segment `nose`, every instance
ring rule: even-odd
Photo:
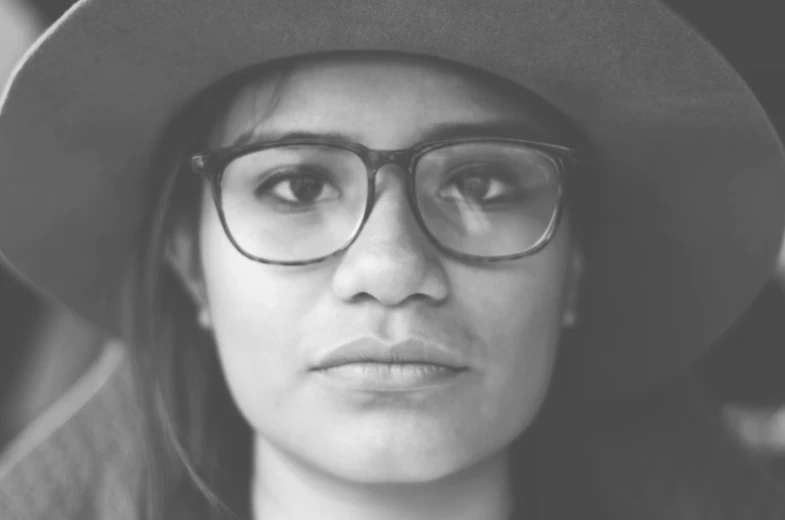
[[[446,299],[448,294],[447,280],[440,261],[440,254],[424,234],[417,223],[407,199],[404,175],[392,175],[399,167],[390,164],[377,173],[376,202],[359,236],[342,256],[333,277],[333,290],[340,299],[350,302],[372,299],[386,306],[394,307],[415,300],[437,303]]]

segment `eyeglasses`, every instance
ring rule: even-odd
[[[304,265],[323,261],[346,250],[361,232],[375,205],[375,176],[381,168],[392,163],[406,172],[406,192],[414,216],[425,235],[444,253],[463,260],[481,262],[513,260],[536,253],[550,241],[562,214],[565,171],[575,162],[576,151],[562,146],[516,139],[472,138],[424,143],[408,149],[388,151],[372,150],[358,144],[312,139],[255,143],[194,155],[191,159],[192,170],[210,180],[213,197],[226,235],[241,254],[258,262],[281,265]]]

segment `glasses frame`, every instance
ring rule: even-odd
[[[421,230],[441,252],[463,261],[479,263],[491,263],[515,260],[537,253],[549,243],[559,225],[563,212],[566,188],[564,178],[577,164],[577,150],[560,145],[521,139],[482,137],[471,138],[453,139],[420,143],[410,148],[394,150],[374,150],[359,144],[325,139],[299,139],[267,141],[224,148],[191,156],[190,164],[192,171],[210,181],[213,200],[226,236],[238,251],[247,258],[265,264],[288,266],[303,266],[323,262],[344,252],[352,245],[362,231],[375,206],[375,177],[381,168],[392,163],[406,172],[406,192],[410,207]],[[313,145],[337,148],[351,152],[358,156],[366,167],[368,186],[365,212],[357,227],[345,245],[331,253],[317,258],[299,261],[281,261],[265,259],[248,253],[237,243],[228,226],[223,209],[221,183],[227,167],[234,159],[266,149],[305,145]],[[472,255],[458,251],[444,245],[433,235],[424,222],[416,197],[415,174],[419,160],[427,153],[444,147],[471,143],[494,143],[518,145],[534,149],[549,156],[557,166],[558,195],[553,214],[545,231],[538,241],[523,252],[501,256]]]

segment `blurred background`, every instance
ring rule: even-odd
[[[32,292],[7,270],[4,264],[0,261],[0,450],[71,387],[97,357],[103,345],[103,337],[65,309]],[[71,1],[0,0],[0,85],[5,83],[16,62],[37,37],[44,30],[71,5]]]
[[[0,449],[49,406],[79,378],[100,353],[104,338],[65,310],[48,302],[28,289],[0,264]],[[698,370],[711,394],[724,405],[729,423],[750,448],[762,454],[785,471],[785,307],[785,257],[783,253],[777,272],[746,313],[699,365]],[[668,4],[702,32],[743,75],[770,115],[781,136],[785,136],[785,36],[778,2],[770,0],[667,0]],[[71,6],[70,0],[0,0],[0,84],[4,83],[16,62],[38,35]]]

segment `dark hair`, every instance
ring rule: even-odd
[[[166,260],[166,243],[178,218],[198,222],[203,183],[191,172],[188,157],[206,147],[209,131],[225,112],[237,91],[255,71],[246,70],[209,89],[182,110],[173,120],[159,148],[151,192],[159,194],[149,209],[144,235],[147,239],[132,269],[129,296],[131,300],[127,336],[132,338],[133,365],[141,380],[140,397],[146,417],[148,473],[141,500],[146,518],[150,520],[177,518],[198,519],[202,518],[241,519],[249,517],[246,492],[250,492],[251,431],[232,399],[221,371],[213,338],[196,324],[197,309]],[[267,76],[281,84],[289,72],[283,63],[265,69]]]
[[[588,408],[573,405],[557,370],[546,402],[537,420],[513,446],[513,475],[517,507],[525,507],[537,520],[552,520],[571,517],[674,520],[755,518],[764,519],[785,518],[785,495],[775,479],[740,447],[725,429],[716,409],[689,380],[674,380],[634,402],[621,402]],[[202,185],[196,177],[181,170],[188,165],[183,159],[204,145],[207,131],[227,107],[232,96],[254,70],[244,72],[209,90],[176,118],[163,143],[157,170],[170,173],[156,178],[158,198],[149,212],[145,247],[139,256],[135,272],[131,331],[135,364],[140,377],[149,433],[148,476],[142,499],[147,519],[250,518],[251,431],[234,404],[221,371],[212,337],[196,325],[196,309],[164,259],[165,243],[174,220],[186,216],[196,220]],[[572,137],[580,134],[555,109],[518,86],[490,74],[476,72],[500,87],[531,99]],[[572,186],[571,212],[584,241],[590,228],[581,219],[582,186]],[[283,79],[288,71],[286,61],[265,67],[265,74]]]

